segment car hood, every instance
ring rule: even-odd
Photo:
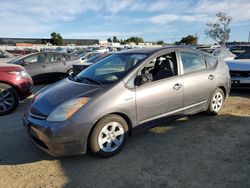
[[[66,78],[66,79],[59,82],[42,90],[36,94],[35,98],[37,97],[31,106],[31,110],[30,110],[32,114],[37,116],[46,117],[58,106],[63,103],[70,100],[71,99],[83,97],[88,97],[92,98],[95,95],[103,91],[104,87],[97,85],[93,85],[85,84],[73,81],[69,80],[71,79]]]
[[[230,61],[227,62],[229,69],[229,70],[233,70],[244,71],[250,70],[250,59],[244,59],[240,60],[236,60]]]

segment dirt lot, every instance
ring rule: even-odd
[[[163,125],[147,131],[134,137],[130,138],[124,150],[116,156],[108,159],[101,159],[88,154],[83,156],[79,156],[63,158],[55,158],[51,157],[33,145],[28,138],[22,124],[22,118],[23,110],[28,103],[29,99],[19,106],[16,112],[7,116],[0,117],[0,187],[117,187],[176,187],[230,187],[245,188],[250,187],[250,91],[234,91],[228,99],[222,113],[218,116],[214,117],[208,116],[204,114],[200,114]]]

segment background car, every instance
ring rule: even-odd
[[[198,48],[202,51],[204,51],[210,53],[216,57],[225,60],[223,61],[228,61],[232,60],[237,56],[231,52],[226,48],[217,48],[213,47],[215,48]]]
[[[18,57],[6,51],[0,49],[0,63],[4,63],[8,62],[17,58]]]
[[[8,52],[15,55],[25,55],[37,52],[39,51],[37,49],[29,48],[23,48],[25,49],[20,49],[6,50]]]
[[[32,94],[32,89],[33,83],[31,78],[23,67],[16,65],[14,65],[2,63],[1,65],[0,63],[0,115],[4,115],[10,113],[16,109],[19,103],[19,100],[22,100]]]
[[[110,55],[112,53],[101,53],[101,54],[94,56],[82,63],[74,63],[73,66],[73,73],[76,75],[86,68],[90,66],[104,58]]]
[[[94,51],[88,51],[86,52],[82,52],[78,54],[79,55],[74,58],[75,57],[70,58],[76,62],[82,63],[87,61],[89,59],[102,53]]]
[[[231,52],[237,56],[238,56],[243,53],[247,51],[250,51],[250,45],[236,45],[232,46],[229,48]]]
[[[38,52],[40,53],[35,53],[24,56],[9,62],[11,64],[17,64],[23,66],[27,71],[33,79],[34,83],[46,82],[51,81],[58,80],[67,76],[71,73],[72,73],[72,68],[73,62],[69,61],[70,57],[68,54],[66,54],[58,52]]]
[[[235,88],[250,88],[250,49],[249,51],[245,51],[245,52],[236,57],[234,61],[228,61],[227,63],[229,67],[231,77],[232,87]]]
[[[25,113],[23,119],[24,124],[27,129],[29,135],[36,145],[50,154],[56,156],[82,154],[86,153],[88,148],[95,154],[104,157],[109,157],[118,153],[124,146],[129,135],[133,135],[137,131],[155,126],[164,122],[203,111],[215,115],[219,113],[230,90],[230,78],[228,68],[225,62],[210,55],[197,50],[178,48],[154,48],[150,49],[136,49],[113,54],[97,62],[74,77],[70,77],[47,88],[37,93],[32,103]]]

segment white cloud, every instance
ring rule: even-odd
[[[232,16],[233,20],[233,21],[238,22],[243,21],[250,20],[250,1],[248,0],[239,0],[235,1],[227,0],[219,0],[221,1],[215,0],[203,0],[199,1],[194,9],[193,8],[194,14],[201,13],[205,14],[214,15],[219,12],[224,12]]]
[[[38,0],[1,0],[0,19],[1,27],[0,32],[0,36],[31,36],[35,34],[39,34],[48,33],[54,31],[65,23],[79,19],[79,16],[89,11],[95,12],[100,17],[94,17],[97,20],[103,21],[103,25],[108,24],[112,27],[112,25],[124,23],[124,25],[129,24],[152,23],[160,25],[169,24],[172,22],[206,22],[214,19],[217,12],[225,12],[233,17],[233,24],[245,23],[250,21],[250,0],[238,0],[234,1],[228,0],[201,0],[196,3],[192,1],[180,0],[176,1],[164,0],[147,1],[143,0]],[[97,34],[97,37],[102,34],[98,32],[91,35]],[[92,18],[88,18],[91,24]]]
[[[162,14],[160,15],[154,16],[149,19],[152,23],[159,24],[165,24],[176,21],[189,22],[197,22],[195,21],[201,22],[205,22],[209,20],[209,17],[205,15],[186,15],[170,14]]]

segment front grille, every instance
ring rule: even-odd
[[[49,150],[48,146],[42,141],[36,137],[32,135],[30,135],[33,141],[40,146],[45,149]]]
[[[250,77],[250,71],[230,71],[230,76],[233,77]]]

